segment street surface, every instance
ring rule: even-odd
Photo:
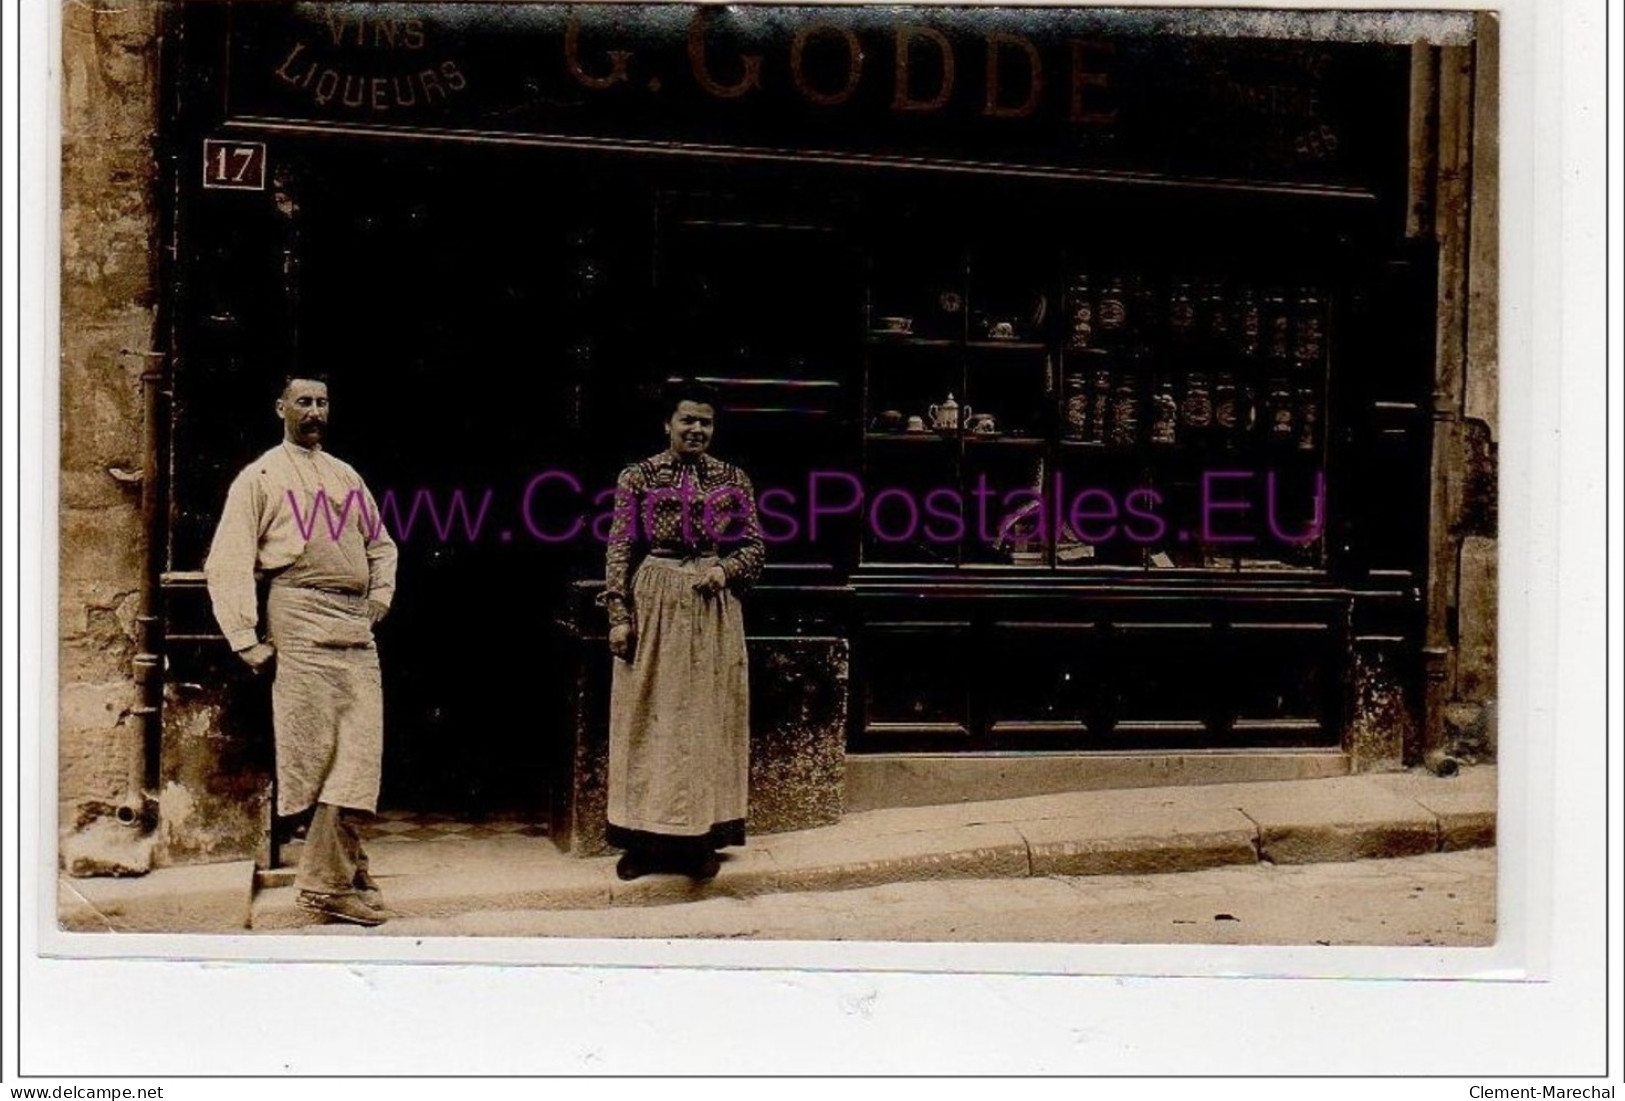
[[[1488,945],[1495,940],[1495,848],[1405,858],[1291,866],[1253,865],[1150,876],[1099,876],[915,882],[836,892],[792,892],[745,899],[717,897],[696,902],[596,910],[479,912],[443,918],[398,918],[368,935],[726,938],[843,940],[1446,946]],[[302,930],[327,935],[365,931],[323,924]]]

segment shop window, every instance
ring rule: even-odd
[[[1002,223],[998,231],[976,230],[951,259],[945,255],[940,227],[902,220],[884,225],[870,265],[863,378],[863,464],[866,486],[922,488],[925,474],[937,476],[937,510],[956,498],[966,528],[957,551],[915,545],[868,530],[860,558],[870,567],[902,564],[1253,573],[1326,570],[1328,403],[1337,292],[1330,278],[1307,267],[1301,251],[1228,263],[1212,241],[1193,234],[1188,253],[1136,252],[1117,237],[1067,243],[1041,224]]]

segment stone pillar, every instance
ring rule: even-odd
[[[1496,682],[1497,574],[1498,199],[1498,22],[1492,14],[1478,18],[1474,45],[1439,49],[1438,118],[1433,233],[1440,249],[1437,360],[1434,394],[1433,500],[1430,539],[1427,633],[1425,647],[1426,719],[1419,749],[1474,760],[1493,755]]]
[[[1498,21],[1491,12],[1478,15],[1474,78],[1470,238],[1463,420],[1463,499],[1457,526],[1459,535],[1457,664],[1454,703],[1447,711],[1445,737],[1452,750],[1467,757],[1490,757],[1495,751],[1495,699],[1497,694],[1498,370]]]
[[[162,739],[158,780],[163,842],[156,859],[168,865],[253,860],[260,869],[272,867],[273,736],[270,726],[270,680],[252,676],[219,639],[193,636],[185,641],[172,639],[165,648],[169,671],[164,684]],[[190,604],[194,621],[205,617],[207,597],[200,584],[170,589],[171,623],[175,604]]]
[[[1466,46],[1440,47],[1433,231],[1438,250],[1437,327],[1432,402],[1433,431],[1429,543],[1424,654],[1424,724],[1420,748],[1422,756],[1442,747],[1444,711],[1453,698],[1457,659],[1456,642],[1459,539],[1456,520],[1461,504],[1464,473],[1461,420],[1465,371],[1470,220],[1472,49]]]
[[[748,830],[765,833],[804,829],[838,823],[844,810],[846,732],[848,708],[849,660],[845,638],[813,637],[767,637],[751,642],[751,764]]]
[[[1416,680],[1416,662],[1401,636],[1362,635],[1354,638],[1351,654],[1352,709],[1348,723],[1348,748],[1354,772],[1392,771],[1402,767],[1406,745],[1414,744],[1416,707],[1406,688]]]
[[[146,778],[148,750],[132,668],[139,635],[137,615],[145,565],[140,500],[143,459],[142,374],[156,363],[154,264],[158,229],[154,143],[158,114],[157,61],[160,5],[134,0],[103,0],[95,5],[63,4],[61,196],[61,376],[59,570],[59,798],[69,806],[94,799],[134,803]]]

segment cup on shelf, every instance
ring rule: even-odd
[[[904,414],[900,410],[890,409],[881,412],[875,417],[874,426],[877,431],[894,432],[903,427],[905,422]]]
[[[884,316],[876,319],[877,331],[894,335],[906,335],[912,332],[913,318],[905,316]]]
[[[907,417],[905,430],[910,433],[925,433],[927,430],[923,417],[919,415],[911,415]]]

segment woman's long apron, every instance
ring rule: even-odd
[[[650,555],[638,567],[632,583],[632,605],[636,634],[632,661],[613,660],[609,748],[609,842],[623,848],[656,842],[661,838],[684,839],[717,847],[744,843],[749,765],[748,674],[743,618],[738,598],[727,590],[704,596],[693,587],[718,560],[708,556],[681,560]]]

